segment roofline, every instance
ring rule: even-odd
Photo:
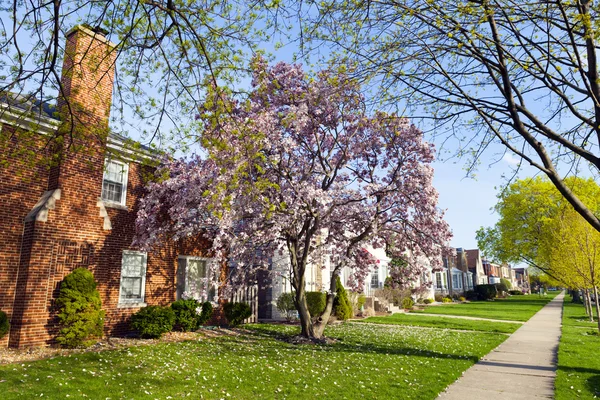
[[[0,123],[6,124],[45,135],[53,135],[58,131],[61,121],[54,119],[36,113],[26,112],[19,113],[15,112],[15,108],[6,103],[0,102]],[[109,133],[107,141],[107,148],[120,152],[130,161],[136,161],[134,157],[140,157],[146,160],[156,160],[159,155],[149,150],[140,148],[135,150],[128,148],[123,140]]]

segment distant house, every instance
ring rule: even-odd
[[[290,266],[289,255],[285,251],[274,256],[270,263],[269,270],[261,274],[259,278],[258,307],[258,320],[285,320],[285,315],[277,310],[276,303],[281,293],[292,293],[292,286],[290,282]],[[331,280],[331,260],[329,255],[325,254],[319,259],[307,265],[305,276],[305,291],[325,292],[329,291]],[[389,275],[388,265],[390,260],[386,255],[384,249],[375,249],[368,247],[364,249],[368,251],[378,260],[377,268],[372,268],[365,281],[363,292],[367,297],[373,297],[376,290],[383,288],[386,279]],[[351,268],[343,268],[340,275],[341,283],[348,288],[348,281],[352,273]]]
[[[473,277],[475,285],[488,284],[488,278],[486,274],[484,269],[480,249],[473,249],[471,250],[465,250],[466,255],[467,259],[467,263],[469,271],[473,274]]]

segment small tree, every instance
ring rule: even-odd
[[[293,320],[296,314],[296,307],[294,301],[294,293],[284,293],[279,296],[276,303],[276,306],[279,312],[285,314],[287,322]]]
[[[350,303],[346,290],[342,284],[339,275],[336,279],[336,296],[334,302],[335,315],[339,319],[344,321],[352,317],[352,306]]]
[[[90,346],[103,334],[104,312],[101,308],[100,294],[96,288],[96,283],[91,272],[84,268],[78,268],[66,276],[62,282],[56,304],[59,310],[58,316],[60,328],[57,342],[66,347]]]

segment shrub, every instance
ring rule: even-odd
[[[501,286],[502,284],[502,291],[507,292],[512,289],[512,283],[508,280],[504,278],[501,278],[500,283]]]
[[[442,300],[443,303],[451,303],[453,300],[449,297],[444,297]]]
[[[341,282],[341,281],[338,275],[336,282],[336,296],[334,300],[334,304],[335,314],[338,319],[344,321],[352,317],[352,306],[349,301],[347,293]]]
[[[7,314],[3,311],[0,310],[0,338],[2,338],[8,333],[10,329],[10,325]]]
[[[229,302],[224,305],[224,313],[227,320],[230,326],[235,327],[241,324],[245,319],[249,318],[252,314],[251,308],[248,304],[240,302]]]
[[[436,302],[442,302],[444,297],[443,296],[442,294],[435,294],[434,298]]]
[[[325,309],[326,303],[326,294],[322,292],[306,292],[306,298],[309,314],[310,312],[311,317],[315,317],[323,313]]]
[[[278,297],[276,304],[277,310],[285,315],[287,321],[291,321],[295,316],[297,312],[294,300],[295,293],[283,293]]]
[[[387,306],[387,305],[391,304],[396,305],[401,305],[402,299],[406,297],[410,297],[412,291],[408,290],[403,290],[398,288],[396,289],[389,287],[383,287],[385,288],[375,290],[374,295],[376,297],[383,303]]]
[[[411,297],[407,297],[402,300],[402,308],[407,310],[412,309],[413,305],[414,307],[414,302]]]
[[[105,314],[101,307],[100,295],[97,289],[93,274],[85,268],[77,268],[65,277],[61,283],[58,296],[56,302],[60,329],[56,341],[63,346],[73,348],[82,346],[87,347],[95,343],[96,339],[101,337],[103,333],[104,319]]]
[[[523,295],[523,292],[519,290],[510,290],[509,293],[511,295]]]
[[[357,308],[360,310],[364,305],[366,301],[366,295],[364,294],[360,294],[358,297],[357,304]]]
[[[426,304],[430,304],[434,302],[434,300],[429,298],[427,298],[423,300],[423,303]]]
[[[424,303],[424,299],[419,297],[418,299],[417,297],[416,303],[418,304],[422,304]]]
[[[477,294],[478,299],[481,300],[489,300],[494,299],[497,295],[497,289],[495,285],[493,284],[489,284],[485,285],[478,285],[475,287]]]
[[[131,326],[134,330],[138,331],[141,337],[146,338],[160,338],[163,334],[172,330],[176,319],[175,313],[172,308],[159,306],[148,306],[141,309],[130,317]]]
[[[477,292],[474,290],[470,290],[465,292],[465,296],[464,296],[467,300],[471,300],[473,301],[478,299]]]
[[[465,302],[466,300],[466,298],[462,296],[460,296],[458,300],[461,302]]]
[[[213,308],[210,302],[201,303],[197,300],[193,299],[183,299],[175,301],[171,305],[171,309],[173,310],[175,317],[175,325],[177,329],[185,332],[188,331],[195,331],[203,324],[210,319],[213,311]]]
[[[496,283],[495,285],[498,293],[507,292],[511,287],[511,285],[509,281],[503,278],[500,281],[500,283]]]

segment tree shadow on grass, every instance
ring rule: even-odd
[[[350,340],[346,340],[342,337],[334,336],[329,337],[336,341],[333,343],[309,343],[294,345],[300,350],[309,351],[313,351],[315,345],[330,351],[351,353],[397,355],[401,355],[423,357],[439,359],[448,359],[468,361],[475,363],[479,360],[479,356],[468,355],[452,354],[429,350],[418,349],[413,347],[399,345],[391,346],[387,346],[376,343],[369,343],[363,344],[355,343]],[[247,331],[247,334],[270,338],[282,342],[290,343],[290,339],[297,336],[298,332],[288,333],[272,330],[267,327],[261,329],[260,324]]]

